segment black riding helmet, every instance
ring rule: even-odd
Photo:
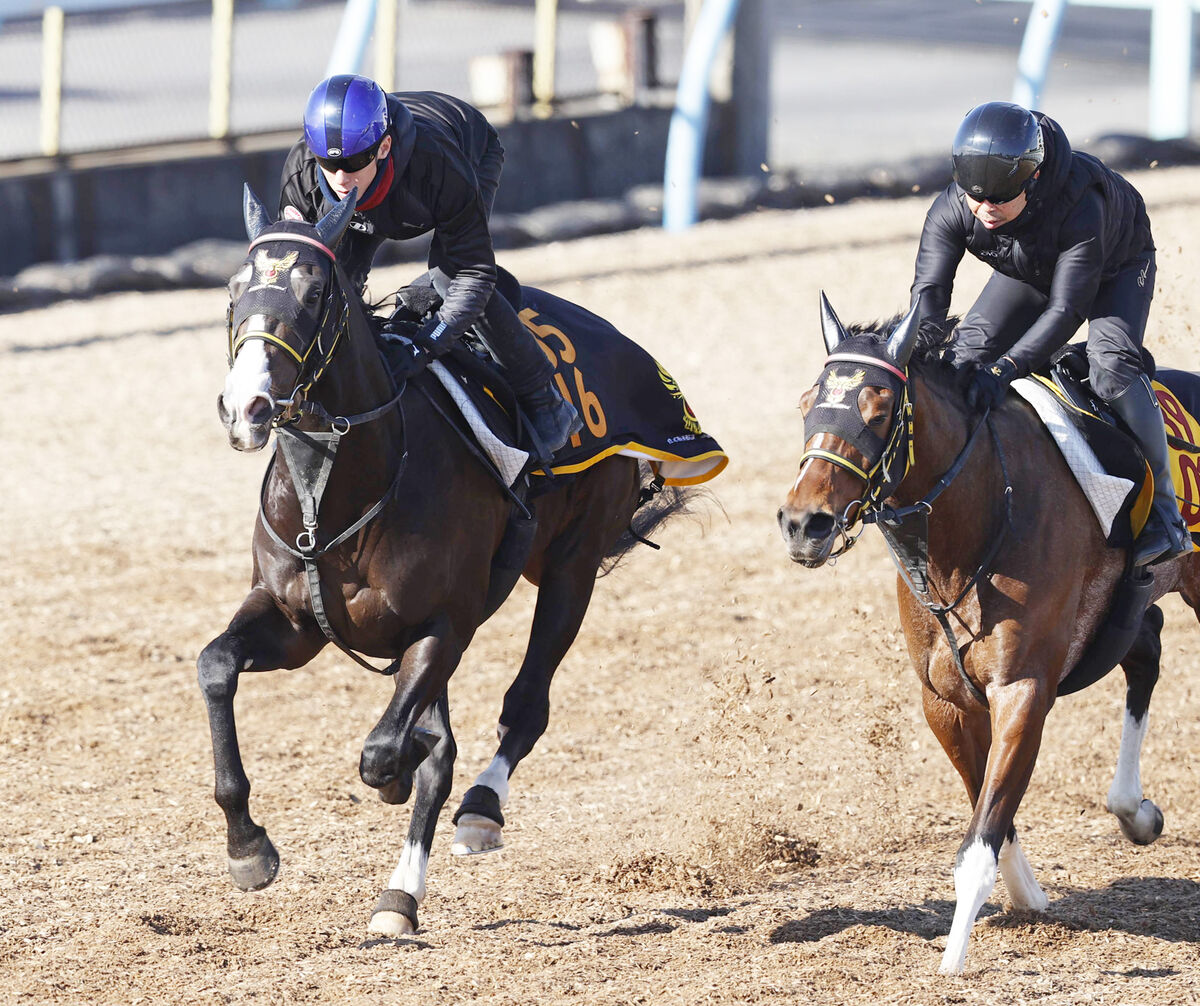
[[[1029,187],[1043,160],[1044,146],[1041,131],[1034,114],[1021,106],[1007,102],[995,101],[977,105],[966,115],[955,136],[952,153],[954,182],[973,199],[995,203],[1008,202]]]

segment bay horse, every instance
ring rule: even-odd
[[[818,568],[853,544],[866,521],[878,521],[886,536],[912,517],[918,532],[908,541],[928,550],[925,569],[896,551],[899,613],[911,661],[920,680],[924,716],[965,785],[974,810],[954,868],[956,905],[940,970],[948,975],[962,972],[973,922],[994,887],[998,867],[1015,910],[1042,911],[1049,905],[1017,840],[1013,819],[1031,778],[1047,715],[1057,697],[1092,681],[1119,662],[1126,676],[1126,700],[1119,756],[1106,804],[1131,842],[1148,845],[1162,832],[1162,813],[1141,791],[1140,760],[1150,698],[1159,673],[1161,610],[1151,602],[1176,590],[1194,610],[1200,600],[1200,561],[1193,555],[1154,566],[1152,575],[1128,580],[1128,549],[1108,547],[1105,535],[1057,447],[1031,408],[1015,394],[983,419],[967,407],[952,370],[934,346],[918,346],[918,323],[912,312],[892,326],[845,329],[822,292],[821,321],[828,357],[817,381],[801,398],[806,438],[799,472],[777,516],[789,557],[805,567]],[[1081,681],[1074,678],[1098,637],[1125,639]],[[1119,584],[1136,584],[1127,594],[1123,622],[1110,608]],[[1123,636],[1105,637],[1115,620],[1126,626]]]
[[[503,701],[496,756],[459,808],[453,852],[470,854],[499,848],[510,775],[548,726],[550,680],[581,627],[599,570],[674,512],[694,490],[672,490],[637,510],[644,480],[636,458],[613,455],[529,501],[530,517],[513,519],[517,501],[488,473],[449,419],[455,408],[441,383],[415,365],[398,382],[378,350],[365,307],[338,263],[334,251],[352,217],[354,197],[343,201],[316,224],[271,219],[247,186],[244,207],[251,252],[230,282],[229,371],[217,408],[234,449],[260,451],[276,429],[276,448],[265,478],[252,546],[252,586],[226,630],[208,644],[198,658],[198,677],[210,720],[215,770],[215,800],[226,816],[228,865],[235,884],[244,891],[266,887],[276,876],[280,858],[265,830],[249,814],[250,785],[239,752],[233,705],[240,674],[303,666],[331,639],[362,664],[368,656],[391,661],[395,694],[363,745],[359,776],[388,803],[401,804],[417,791],[403,853],[370,919],[369,932],[396,937],[416,931],[430,849],[439,812],[450,794],[456,747],[449,720],[446,685],[477,629],[501,603],[522,572],[539,590],[524,660]]]

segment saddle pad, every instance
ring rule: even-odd
[[[1127,502],[1136,484],[1129,479],[1107,473],[1095,453],[1071,420],[1057,395],[1038,379],[1024,378],[1013,382],[1012,388],[1031,405],[1054,440],[1090,504],[1107,538],[1112,536],[1114,523]]]
[[[469,394],[441,362],[435,360],[428,368],[444,387],[460,411],[480,446],[496,466],[507,486],[511,486],[520,474],[530,456],[527,452],[504,442],[492,431]]]
[[[532,287],[523,287],[520,317],[555,366],[555,380],[561,393],[577,408],[585,426],[556,454],[550,471],[557,476],[583,471],[607,457],[618,454],[645,460],[665,484],[680,486],[699,484],[715,477],[728,464],[728,458],[715,439],[705,433],[674,378],[649,354],[608,322],[575,304]]]

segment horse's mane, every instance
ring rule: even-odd
[[[942,372],[947,378],[953,375],[953,356],[951,351],[955,341],[960,317],[953,315],[946,318],[941,326],[922,325],[910,361],[925,371]],[[887,320],[867,323],[853,323],[846,327],[848,336],[868,336],[880,343],[886,342],[889,335],[903,319],[904,315],[898,314]]]

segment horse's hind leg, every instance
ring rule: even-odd
[[[500,744],[492,761],[465,795],[453,819],[457,827],[451,851],[457,857],[495,851],[503,846],[502,830],[504,819],[501,810],[508,800],[509,780],[517,764],[529,753],[548,725],[550,684],[556,670],[575,639],[586,612],[594,584],[596,565],[590,568],[552,569],[541,579],[529,643],[522,666],[506,694],[498,728]]]
[[[1123,832],[1130,841],[1140,845],[1150,844],[1158,838],[1163,828],[1163,814],[1151,800],[1143,799],[1140,775],[1141,746],[1148,727],[1148,709],[1151,696],[1159,675],[1161,648],[1160,634],[1163,623],[1163,614],[1155,604],[1146,610],[1141,628],[1121,665],[1126,677],[1126,700],[1117,766],[1107,797],[1107,809],[1116,816]]]
[[[227,630],[207,645],[198,659],[198,679],[208,710],[212,738],[215,774],[215,799],[226,815],[228,864],[234,883],[243,890],[255,890],[269,885],[276,876],[280,859],[265,830],[254,822],[248,811],[250,785],[241,760],[234,716],[233,703],[240,673],[298,666],[308,662],[325,644],[319,632],[297,630],[282,613],[270,594],[258,587],[248,595]]]
[[[450,725],[447,695],[444,690],[437,700],[431,704],[417,722],[416,729],[422,731],[430,752],[415,770],[415,797],[409,831],[398,863],[373,912],[368,928],[369,933],[394,937],[412,934],[418,927],[417,910],[424,898],[426,890],[425,880],[429,854],[439,814],[451,791],[456,747]]]
[[[588,506],[579,508],[586,514],[607,515],[590,521],[579,515],[550,542],[530,576],[539,587],[528,647],[519,672],[505,695],[498,731],[500,743],[492,762],[466,794],[453,819],[457,827],[451,852],[461,857],[493,851],[502,847],[503,807],[507,801],[510,776],[546,729],[549,717],[549,690],[554,673],[577,636],[588,608],[601,560],[628,523],[636,488],[636,466],[621,468],[612,465],[603,484],[597,484]]]

